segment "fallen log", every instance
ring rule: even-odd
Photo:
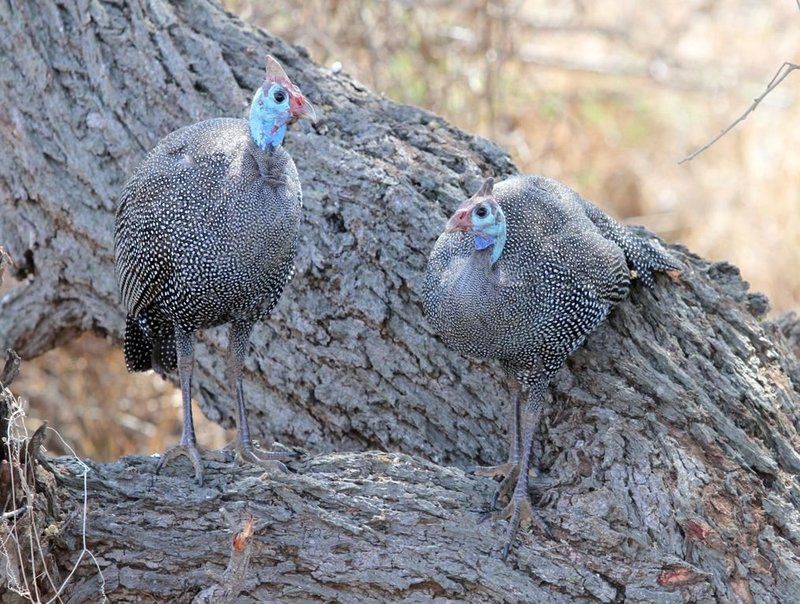
[[[420,312],[420,286],[426,255],[447,214],[489,174],[501,177],[516,171],[506,155],[491,143],[459,132],[434,115],[376,97],[348,77],[315,66],[303,52],[238,21],[211,2],[45,0],[36,7],[15,0],[0,6],[1,102],[0,116],[0,240],[21,283],[0,300],[0,344],[30,358],[87,329],[119,341],[124,320],[114,287],[111,246],[116,195],[129,172],[156,140],[174,128],[212,115],[240,115],[268,52],[275,54],[326,117],[316,130],[292,130],[286,141],[302,175],[306,204],[297,273],[272,318],[257,329],[247,367],[246,390],[256,433],[311,452],[289,475],[265,475],[224,465],[209,465],[208,486],[198,489],[176,469],[154,478],[152,458],[127,458],[107,465],[64,458],[48,461],[19,431],[5,457],[3,537],[7,588],[28,577],[29,593],[54,594],[62,583],[64,601],[96,601],[102,587],[112,601],[222,599],[236,601],[303,600],[642,601],[800,602],[800,434],[800,379],[795,320],[766,321],[767,301],[744,284],[734,266],[706,261],[677,246],[671,249],[685,267],[679,284],[661,278],[653,291],[637,288],[556,377],[537,447],[542,469],[531,494],[555,537],[525,531],[506,566],[497,559],[504,524],[479,520],[493,483],[462,474],[466,464],[503,461],[506,389],[499,367],[464,359],[434,339]],[[233,410],[221,370],[224,332],[211,330],[199,346],[197,380],[201,408],[212,420],[231,426]],[[236,534],[247,569],[234,562]]]

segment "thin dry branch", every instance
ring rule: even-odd
[[[767,95],[773,90],[791,73],[796,70],[800,69],[800,65],[788,62],[784,62],[761,95],[754,100],[747,110],[709,142],[678,162],[679,165],[685,162],[690,161],[710,147],[723,137],[737,125],[746,119],[756,108]],[[800,0],[797,0],[799,8],[800,6]]]
[[[27,432],[22,406],[6,387],[19,370],[19,357],[9,349],[6,365],[1,374],[5,385],[0,384],[0,424],[3,438],[2,463],[0,467],[0,493],[5,493],[5,501],[0,506],[0,566],[4,566],[5,578],[0,580],[0,598],[13,593],[21,600],[50,603],[63,600],[63,595],[70,586],[77,569],[87,557],[97,570],[96,580],[97,586],[92,596],[105,603],[105,580],[97,559],[87,546],[86,537],[88,514],[88,468],[61,436],[44,422],[31,437]],[[59,475],[51,466],[42,450],[47,433],[56,435],[81,471],[77,473],[72,484],[77,483],[82,494],[80,539],[82,547],[64,579],[57,572],[51,544],[42,537],[47,534],[45,514],[57,506],[52,492],[42,485],[41,475],[37,476],[37,462],[55,476]]]

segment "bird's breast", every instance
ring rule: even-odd
[[[475,270],[470,261],[458,259],[454,261],[442,277],[434,311],[434,327],[447,345],[476,356],[489,357],[496,356],[496,344],[503,329],[502,299],[502,288],[498,288],[497,275],[488,276],[484,271]]]

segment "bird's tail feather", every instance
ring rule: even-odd
[[[175,341],[175,329],[173,323],[156,320],[145,314],[127,316],[124,343],[124,352],[126,367],[131,372],[154,370],[162,375],[176,369],[177,363]]]

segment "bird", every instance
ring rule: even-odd
[[[252,97],[247,118],[213,118],[173,131],[158,142],[134,171],[121,192],[115,222],[115,269],[119,294],[127,314],[123,347],[126,366],[130,372],[154,370],[161,375],[178,370],[183,406],[183,424],[180,444],[168,450],[161,458],[155,473],[181,454],[192,462],[195,481],[202,486],[205,472],[192,418],[191,395],[196,331],[228,323],[226,372],[236,404],[237,438],[234,447],[238,460],[285,471],[284,462],[293,456],[292,451],[258,451],[250,437],[242,385],[242,369],[255,323],[269,316],[293,274],[302,208],[302,189],[295,163],[282,145],[288,126],[303,117],[316,122],[316,111],[273,56],[267,56],[264,80]]]
[[[648,287],[654,287],[654,272],[665,272],[678,280],[681,267],[660,245],[628,229],[562,183],[544,176],[518,175],[494,184],[494,178],[487,178],[477,192],[461,204],[447,222],[430,253],[423,284],[423,310],[434,331],[448,347],[469,356],[498,360],[510,381],[513,400],[508,463],[472,469],[474,474],[501,479],[489,509],[496,510],[498,501],[509,499],[505,508],[486,515],[510,521],[501,557],[506,560],[523,518],[532,521],[548,536],[548,527],[534,514],[528,491],[532,451],[551,378],[592,331],[604,321],[611,309],[627,297],[634,277]]]

